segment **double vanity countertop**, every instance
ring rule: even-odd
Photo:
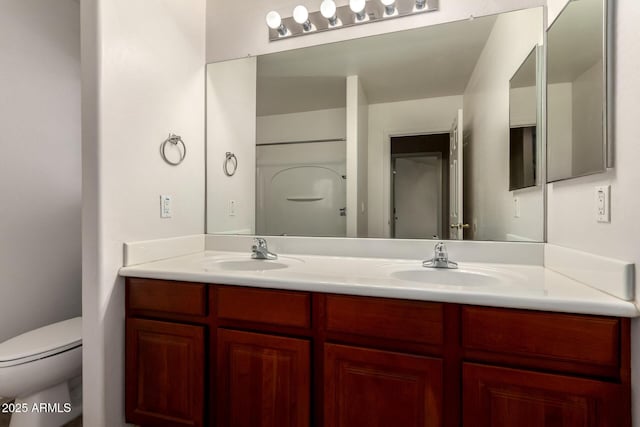
[[[205,250],[201,252],[121,268],[120,276],[230,285],[404,299],[550,311],[626,317],[640,316],[635,304],[600,291],[542,266],[532,265],[460,262],[458,269],[435,269],[422,267],[422,260],[394,259],[312,255],[280,254],[277,260],[252,260],[249,252],[238,252]]]

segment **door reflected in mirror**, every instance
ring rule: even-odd
[[[527,56],[543,39],[543,8],[536,8],[490,16],[207,65],[207,232],[214,233],[392,238],[405,239],[452,239],[542,241],[544,233],[543,186],[537,184],[539,151],[531,133],[520,135],[520,183],[512,187],[510,123],[510,82]],[[227,150],[237,155],[239,168],[233,177],[226,177],[219,168]],[[534,90],[533,109],[537,112],[539,100]],[[526,126],[537,126],[535,114]],[[533,55],[534,83],[538,74]],[[530,185],[531,189],[512,191]],[[513,209],[517,198],[520,209]]]

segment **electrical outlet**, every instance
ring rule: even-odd
[[[229,200],[229,204],[228,215],[231,216],[236,216],[237,207],[238,203],[236,200]]]
[[[596,217],[596,221],[602,223],[611,223],[610,200],[610,185],[605,186],[599,186],[595,187],[595,201]]]
[[[514,218],[520,218],[521,215],[520,202],[518,197],[514,197],[513,199],[514,205]]]
[[[171,218],[172,216],[172,197],[169,195],[160,195],[160,217],[163,218]]]

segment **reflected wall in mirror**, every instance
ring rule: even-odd
[[[509,82],[533,48],[541,43],[543,32],[543,8],[536,8],[485,17],[231,61],[207,65],[207,232],[216,233],[394,238],[504,240],[543,241],[544,230],[543,188],[539,185],[519,192],[510,191],[510,160]],[[238,156],[238,171],[234,177],[224,177],[220,167],[227,150]],[[535,126],[535,117],[526,124]],[[540,165],[538,158],[527,160]]]
[[[509,181],[509,190],[516,190],[535,186],[537,175],[538,145],[537,141],[538,127],[538,91],[537,54],[539,49],[535,48],[530,53],[510,81],[509,105],[510,125],[509,152],[509,164],[510,168]]]
[[[606,23],[607,0],[571,0],[549,29],[547,40],[547,65],[548,69],[547,92],[547,101],[548,181],[556,181],[601,172],[605,170],[610,159],[607,154],[610,142],[607,137],[607,74],[608,62],[606,53],[607,27]]]

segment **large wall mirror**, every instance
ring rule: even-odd
[[[375,36],[212,64],[207,66],[207,229],[208,233],[396,238],[544,241],[544,206],[541,153],[538,123],[540,74],[536,52],[543,39],[543,7]],[[230,176],[224,171],[229,152],[236,156],[238,169]],[[514,140],[519,137],[519,155]]]
[[[570,0],[548,30],[547,43],[547,65],[548,69],[547,94],[548,182],[556,181],[601,172],[612,166],[611,146],[612,142],[608,135],[607,81],[609,62],[607,52],[608,6],[606,0]]]

